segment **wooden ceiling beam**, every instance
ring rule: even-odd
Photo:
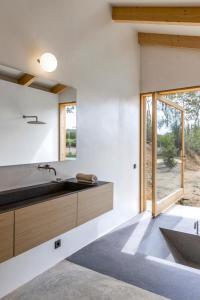
[[[59,83],[55,85],[50,89],[51,94],[52,93],[55,94],[60,94],[60,93],[64,92],[65,88],[66,90],[66,85]]]
[[[50,91],[51,93],[58,94],[62,93],[66,88],[66,86],[62,84],[57,84],[51,88]]]
[[[200,24],[200,6],[196,7],[145,7],[123,6],[112,6],[112,20],[116,22],[131,23],[162,23],[167,24],[192,25],[196,25]]]
[[[21,85],[28,86],[29,86],[33,83],[36,78],[36,77],[30,74],[24,73],[26,74],[24,74],[18,79],[17,83]]]
[[[187,48],[200,49],[200,36],[195,36],[175,35],[163,34],[147,33],[139,32],[138,35],[138,41],[140,45],[153,45],[181,48]]]
[[[52,83],[51,85],[48,83],[45,84],[44,79],[43,82],[40,82],[40,79],[33,75],[26,73],[20,76],[19,74],[14,76],[15,75],[11,74],[8,75],[4,72],[0,70],[0,80],[6,81],[25,86],[33,88],[47,92],[58,94],[62,93],[67,87],[66,85],[58,83],[52,86]],[[37,82],[36,80],[37,78]]]

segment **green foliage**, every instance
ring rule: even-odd
[[[76,147],[76,140],[72,139],[68,139],[66,142],[66,146],[69,147]]]
[[[151,143],[152,141],[152,100],[148,98],[147,97],[146,108],[146,123],[147,121],[146,128],[146,135],[147,143]]]
[[[175,145],[175,139],[173,134],[171,133],[167,133],[167,134],[160,136],[159,135],[158,141],[160,145],[161,151],[161,155],[165,164],[168,168],[172,168],[176,166],[177,162],[176,162],[175,158],[177,155],[177,149]]]
[[[186,154],[190,156],[195,154],[200,155],[200,91],[192,91],[194,92],[179,93],[169,94],[167,95],[167,99],[171,100],[171,101],[176,103],[185,108],[185,148]]]
[[[192,121],[193,121],[195,125],[199,126],[200,124],[200,92],[198,91],[195,91],[191,92],[179,93],[169,94],[167,95],[167,99],[171,100],[171,101],[176,103],[185,108],[185,115],[187,120]]]
[[[66,132],[66,146],[70,148],[71,147],[76,147],[76,130],[74,129],[68,129]]]
[[[188,142],[187,152],[189,152],[189,153],[193,151],[194,152],[198,154],[199,156],[200,154],[200,127],[194,126],[196,127],[191,128],[187,134],[188,134],[188,139],[187,144]]]
[[[166,166],[172,169],[177,163],[175,158],[181,155],[182,145],[182,129],[181,114],[179,110],[173,108],[168,105],[164,104],[161,100],[157,102],[158,108],[157,122],[158,144],[158,153],[163,159]],[[185,125],[184,129],[185,137],[185,152],[187,156],[192,158],[200,156],[200,90],[198,91],[173,93],[168,94],[165,96],[167,100],[171,100],[172,102],[176,103],[185,109]],[[146,138],[148,144],[152,142],[152,99],[147,99],[146,108]]]
[[[68,158],[76,158],[76,153],[69,152],[66,156]]]
[[[66,132],[66,139],[76,139],[76,129],[67,129]]]

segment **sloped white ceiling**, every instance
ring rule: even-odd
[[[81,67],[81,62],[88,52],[86,47],[95,47],[91,42],[96,40],[94,35],[103,33],[102,27],[115,27],[117,31],[120,26],[124,26],[133,28],[133,32],[137,31],[179,34],[200,35],[200,26],[149,25],[134,24],[120,24],[112,23],[110,5],[113,4],[123,5],[127,4],[136,5],[179,5],[185,6],[190,5],[200,5],[199,0],[193,1],[175,1],[171,0],[165,1],[160,0],[154,1],[145,1],[141,0],[135,1],[116,0],[111,2],[107,0],[23,0],[0,0],[0,35],[1,39],[0,56],[0,64],[5,64],[30,73],[72,85],[76,84],[74,78],[74,72],[78,72]],[[52,74],[43,73],[40,68],[36,60],[45,50],[54,53],[58,60],[58,69]],[[107,42],[105,37],[105,48]]]

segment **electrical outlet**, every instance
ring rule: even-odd
[[[54,242],[54,248],[56,249],[60,247],[61,247],[61,240],[60,239]]]

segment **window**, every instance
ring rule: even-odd
[[[76,137],[77,133],[76,122],[76,102],[70,102],[68,103],[61,103],[59,107],[60,107],[60,159],[61,161],[66,160],[71,160],[76,159],[77,152],[76,148],[76,144],[77,140]]]

